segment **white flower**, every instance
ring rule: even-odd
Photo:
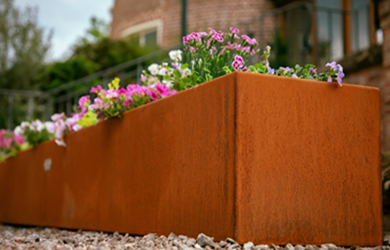
[[[73,130],[76,131],[80,130],[82,128],[81,125],[77,124],[76,123],[73,127]]]
[[[43,130],[45,127],[43,123],[39,120],[36,120],[32,122],[30,126],[30,129],[35,130],[35,129],[39,132]]]
[[[148,67],[149,72],[153,75],[157,75],[159,72],[159,68],[157,64],[154,63],[152,64]]]
[[[21,125],[20,125],[23,130],[29,127],[30,125],[30,123],[28,122],[22,122]]]
[[[22,135],[24,132],[22,128],[20,127],[22,126],[17,126],[14,130],[14,134],[17,135]]]
[[[61,139],[55,139],[55,143],[60,146],[66,147],[66,143]]]
[[[160,70],[159,68],[158,74],[162,76],[166,75],[166,73],[167,69],[165,68],[161,68]]]
[[[177,61],[182,59],[182,51],[180,50],[173,50],[169,52],[169,55],[170,59],[176,62],[177,62]]]
[[[48,122],[50,121],[46,122],[44,123],[46,124],[44,124],[46,128],[49,133],[54,133],[55,131],[55,124],[52,122]]]
[[[168,87],[171,88],[173,86],[173,82],[172,81],[168,81],[164,80],[161,82]]]

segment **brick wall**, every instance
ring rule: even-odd
[[[378,87],[381,93],[381,113],[382,123],[381,121],[382,129],[382,149],[385,151],[390,151],[390,0],[384,0],[380,2],[379,10],[379,14],[381,23],[381,27],[383,31],[384,36],[383,43],[383,64],[380,66],[372,67],[346,76],[344,82],[349,83],[367,86],[371,86]]]
[[[181,43],[181,4],[182,0],[145,0],[141,1],[135,0],[116,0],[112,12],[113,20],[112,20],[110,37],[116,39],[120,38],[122,31],[129,27],[149,21],[157,19],[161,19],[163,23],[162,47],[167,48]],[[208,31],[208,27],[225,30],[231,26],[237,26],[241,22],[251,20],[257,17],[264,12],[273,9],[274,7],[270,0],[242,0],[238,1],[228,0],[197,0],[195,1],[187,1],[187,33],[195,31]],[[274,30],[272,20],[265,20],[263,29],[267,37]],[[253,26],[249,29],[258,29],[258,27]],[[258,25],[258,21],[252,23]]]

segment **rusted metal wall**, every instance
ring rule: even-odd
[[[233,236],[238,242],[271,243],[316,244],[332,242],[341,245],[382,245],[380,154],[379,94],[377,89],[348,85],[338,88],[334,84],[244,73],[234,73],[164,99],[127,112],[122,119],[112,119],[66,136],[67,148],[57,146],[52,142],[46,142],[0,164],[0,222],[15,224],[51,226],[66,228],[127,232],[133,234],[146,234],[152,232],[167,235],[171,232],[195,237],[201,232],[213,236],[218,240]],[[44,171],[44,161],[51,158],[50,170]]]

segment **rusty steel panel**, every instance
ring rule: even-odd
[[[254,74],[241,74],[237,76],[237,202],[237,239],[241,242],[252,240],[263,243],[291,244],[309,244],[334,243],[340,245],[382,245],[382,225],[381,182],[380,165],[380,121],[379,104],[380,98],[378,89],[345,84],[340,88],[335,84],[316,81],[306,81],[290,78],[270,76],[259,77]]]
[[[11,158],[0,164],[0,222],[11,223],[29,225],[41,225],[67,228],[125,232],[133,234],[146,234],[152,232],[167,235],[174,232],[195,237],[202,232],[220,238],[233,237],[234,209],[234,147],[235,75],[223,77],[200,86],[146,105],[128,112],[120,119],[111,119],[80,131],[65,136],[66,148],[60,147],[51,142],[40,145],[35,149],[20,153],[17,158]],[[51,157],[52,165],[50,171],[44,171],[43,162]]]
[[[0,222],[14,224],[49,226],[65,228],[144,234],[152,232],[167,235],[171,232],[195,237],[202,232],[221,240],[227,237],[235,238],[240,243],[246,242],[284,244],[317,244],[330,242],[342,245],[382,245],[380,150],[379,94],[377,89],[348,85],[338,88],[333,84],[246,73],[234,73],[125,113],[121,119],[111,119],[66,136],[67,148],[57,146],[53,141],[46,142],[0,164]]]

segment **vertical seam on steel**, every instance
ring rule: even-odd
[[[238,202],[237,196],[238,175],[237,177],[238,169],[238,155],[237,157],[238,151],[237,139],[238,135],[237,130],[237,126],[238,96],[237,91],[238,89],[237,84],[238,74],[236,71],[234,74],[234,175],[233,196],[233,202],[234,200],[233,209],[233,234],[234,239],[237,239],[238,234],[237,229],[237,224],[238,224],[237,220],[239,217],[237,213],[238,213]]]

